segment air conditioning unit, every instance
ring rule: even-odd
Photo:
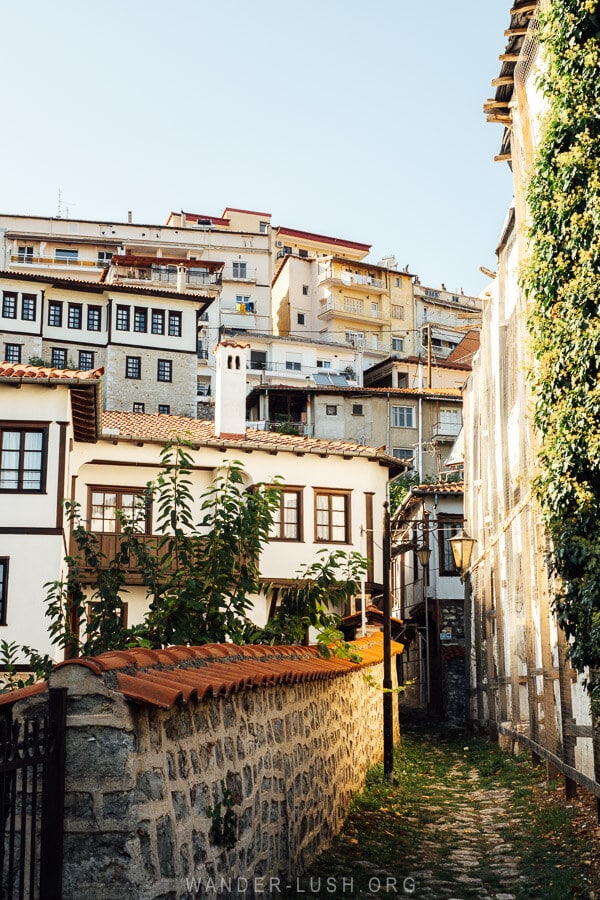
[[[283,246],[283,242],[281,240],[277,240],[276,243],[276,247],[281,247]]]

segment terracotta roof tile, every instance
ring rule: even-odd
[[[0,706],[11,704],[35,695],[47,692],[48,688],[48,681],[40,681],[30,685],[0,694]]]
[[[425,387],[421,389],[413,387],[398,388],[388,387],[361,387],[330,385],[300,385],[296,386],[288,385],[271,384],[267,385],[255,385],[251,393],[312,393],[339,394],[351,396],[385,395],[396,396],[406,396],[443,397],[461,399],[463,394],[460,388],[429,388]]]
[[[12,377],[22,379],[75,380],[73,379],[95,381],[101,378],[104,373],[104,369],[100,368],[86,371],[78,370],[60,369],[49,367],[20,364],[16,364],[5,362],[0,362],[0,377]]]
[[[103,438],[109,440],[117,438],[166,442],[180,436],[196,444],[221,448],[229,447],[249,449],[260,449],[273,452],[284,451],[298,453],[328,454],[364,457],[395,466],[401,465],[398,460],[374,448],[343,440],[328,440],[271,432],[248,428],[244,437],[232,438],[215,435],[214,422],[172,415],[105,411],[103,415]]]
[[[141,649],[109,652],[94,658],[73,659],[57,664],[56,670],[68,665],[85,666],[131,701],[167,709],[180,702],[187,702],[209,696],[226,696],[258,686],[328,679],[365,666],[381,662],[383,657],[383,635],[377,634],[356,640],[353,645],[362,657],[361,663],[335,657],[324,659],[316,647],[288,646],[212,644],[195,647],[174,647],[156,651]],[[402,653],[403,645],[392,641],[392,654]]]
[[[433,494],[437,493],[452,494],[458,494],[462,495],[464,492],[464,482],[460,481],[461,482],[444,482],[433,484],[424,484],[412,487],[412,493],[417,494]]]

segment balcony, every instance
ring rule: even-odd
[[[107,280],[108,283],[167,287],[180,291],[197,291],[211,295],[218,295],[221,289],[223,263],[216,262],[160,257],[144,257],[132,255],[113,255]]]
[[[121,550],[122,535],[117,533],[94,533],[98,543],[98,550],[102,555],[100,565],[102,569],[107,569],[110,563]],[[139,573],[134,559],[126,559],[124,563],[127,584],[143,584],[142,579]],[[151,553],[156,554],[161,537],[157,535],[138,535]],[[93,581],[94,575],[92,569],[82,567],[82,579],[85,584]],[[79,552],[76,543],[71,538],[70,555],[77,557]]]
[[[107,264],[103,261],[74,258],[57,258],[53,256],[36,256],[28,254],[19,254],[10,256],[11,267],[17,266],[30,267],[81,269],[94,269],[101,270]]]
[[[235,264],[226,266],[223,271],[223,278],[227,281],[236,281],[244,283],[255,283],[257,280],[257,269],[248,267],[244,264]]]
[[[462,425],[460,422],[452,421],[453,422],[435,421],[432,432],[432,439],[441,442],[448,442],[453,443],[460,432]]]
[[[380,294],[386,292],[386,287],[384,281],[366,273],[355,273],[328,266],[325,270],[320,273],[318,277],[318,284],[323,285],[327,284],[334,286],[350,287],[356,290],[371,294]]]
[[[345,297],[341,300],[337,300],[330,296],[325,298],[320,301],[320,309],[318,313],[318,318],[324,320],[328,320],[336,318],[341,318],[347,320],[357,321],[362,324],[369,323],[379,325],[385,324],[386,320],[383,317],[381,310],[373,311],[368,300],[364,301],[360,299]]]
[[[247,428],[298,436],[310,437],[314,436],[314,426],[305,424],[303,422],[283,420],[280,418],[269,421],[262,420],[252,421],[246,421]]]

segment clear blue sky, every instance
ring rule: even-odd
[[[2,12],[3,71],[0,212],[56,215],[59,188],[71,217],[124,220],[129,209],[137,222],[162,223],[172,208],[217,215],[228,205],[272,213],[274,223],[372,243],[372,259],[392,253],[425,283],[476,293],[486,284],[478,266],[495,267],[495,249],[512,190],[507,164],[492,162],[501,140],[501,127],[485,123],[481,105],[491,94],[490,80],[498,74],[510,4],[493,0],[370,0],[303,0],[299,2],[229,0],[30,0],[25,6],[7,3]]]

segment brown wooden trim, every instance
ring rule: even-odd
[[[63,533],[62,528],[52,527],[26,527],[0,527],[0,534],[9,534],[7,535],[16,534],[25,534],[38,535],[42,534],[49,535],[58,535]]]
[[[374,548],[373,525],[374,521],[373,510],[373,502],[374,492],[365,492],[365,513],[366,535],[366,554],[368,561],[367,574],[366,572],[367,581],[374,581]]]
[[[152,462],[129,461],[102,459],[94,458],[85,462],[84,465],[121,466],[119,467],[142,468],[161,468],[160,461]],[[209,466],[193,465],[188,468],[194,471],[206,471],[210,472],[214,471],[215,466]],[[152,443],[156,443],[156,439],[150,438],[146,439],[142,438],[135,444],[140,446],[148,442]],[[115,438],[114,443],[118,443],[119,434],[114,436],[110,435],[108,438]]]
[[[56,528],[62,530],[64,523],[64,513],[63,494],[65,491],[66,440],[67,440],[67,423],[59,422],[59,451],[56,506]]]
[[[22,487],[12,488],[0,488],[0,495],[9,494],[47,495],[48,453],[49,422],[14,422],[10,420],[0,420],[0,452],[2,447],[1,434],[5,431],[18,431],[24,434],[28,432],[40,432],[42,436],[41,465],[40,472],[40,488],[26,489]],[[23,461],[24,447],[21,446],[18,475],[18,480],[22,485],[23,475]]]
[[[9,557],[0,557],[0,564],[4,569],[4,575],[2,589],[0,593],[0,626],[4,626],[7,625],[7,614],[8,592],[9,564]]]
[[[286,484],[283,486],[278,486],[280,491],[280,531],[283,532],[285,527],[284,522],[284,494],[295,494],[297,497],[297,513],[298,517],[297,526],[297,536],[292,538],[282,536],[278,537],[270,536],[268,541],[272,542],[295,543],[304,543],[304,497],[303,493],[305,486],[293,485]]]
[[[352,543],[351,514],[351,499],[352,489],[323,488],[313,487],[313,504],[314,526],[314,543],[323,544],[334,544],[347,545]],[[317,537],[317,497],[320,496],[343,496],[346,498],[345,509],[345,540],[323,539]],[[331,534],[331,504],[329,504],[329,514],[330,518],[329,525],[329,534]]]
[[[88,484],[88,498],[86,514],[84,518],[89,528],[92,517],[92,495],[94,491],[104,493],[113,493],[117,494],[117,503],[116,508],[120,510],[118,495],[128,493],[143,496],[147,487],[98,484]],[[146,504],[146,513],[145,530],[139,534],[152,535],[152,503]],[[114,532],[96,532],[111,534],[116,533],[120,533],[120,528]],[[116,522],[116,527],[118,526],[118,522]]]

